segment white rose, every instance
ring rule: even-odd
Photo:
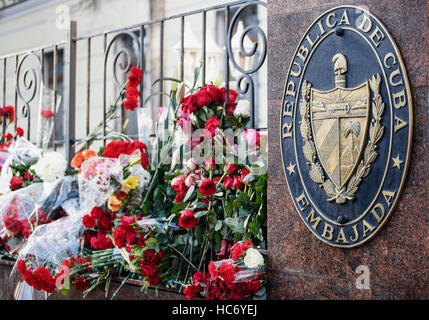
[[[150,172],[144,169],[143,168],[140,172],[139,170],[139,176],[138,183],[139,181],[139,186],[143,188],[148,186],[150,182],[151,177]]]
[[[63,155],[57,152],[47,152],[38,160],[36,164],[30,168],[35,171],[36,175],[40,177],[44,182],[51,182],[57,179],[64,177],[67,166],[67,162]]]
[[[250,102],[247,100],[241,100],[239,101],[238,101],[237,105],[234,111],[234,116],[237,117],[241,116],[246,118],[250,117]]]
[[[244,261],[245,265],[249,268],[256,268],[260,267],[264,265],[264,259],[262,255],[258,250],[253,248],[249,248],[246,252],[246,256],[244,257]]]
[[[186,166],[190,171],[194,171],[196,169],[197,165],[196,161],[192,158],[191,158],[187,161]]]

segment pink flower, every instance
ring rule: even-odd
[[[260,146],[260,136],[259,132],[254,129],[248,128],[250,129],[246,129],[243,133],[243,138],[251,147]]]

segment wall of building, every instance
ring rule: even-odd
[[[419,0],[370,0],[354,1],[320,0],[299,1],[291,0],[274,0],[268,2],[268,29],[269,39],[268,72],[269,76],[268,87],[269,161],[268,203],[269,265],[269,298],[277,299],[428,299],[429,268],[428,264],[429,248],[429,218],[428,191],[429,175],[427,168],[429,161],[428,141],[429,135],[428,124],[428,2]],[[279,118],[284,84],[291,58],[303,34],[316,18],[330,8],[345,4],[364,5],[385,24],[398,45],[407,69],[412,94],[414,113],[414,137],[408,177],[401,199],[390,220],[374,239],[357,248],[343,249],[328,246],[312,235],[297,213],[290,196],[283,170],[279,134]],[[367,265],[370,271],[370,290],[360,290],[356,288],[356,268],[360,265]]]

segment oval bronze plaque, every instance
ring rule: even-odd
[[[290,192],[298,213],[308,228],[321,240],[330,245],[340,247],[355,247],[372,238],[386,222],[394,209],[403,188],[409,162],[412,136],[412,109],[411,94],[405,68],[399,51],[390,34],[381,22],[369,12],[353,6],[341,6],[329,10],[316,19],[304,35],[293,57],[286,79],[280,118],[280,137],[284,169]]]

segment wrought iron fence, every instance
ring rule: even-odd
[[[225,46],[223,50],[224,80],[226,91],[230,90],[231,83],[235,82],[235,90],[249,99],[251,107],[251,126],[259,130],[266,130],[266,127],[257,127],[255,116],[257,105],[255,97],[257,93],[259,73],[265,62],[267,51],[267,40],[264,28],[259,25],[259,21],[247,25],[240,31],[238,56],[245,58],[252,58],[252,64],[245,67],[236,59],[237,55],[230,42],[237,31],[237,25],[246,10],[266,10],[266,2],[254,0],[236,1],[226,4],[214,6],[161,18],[118,29],[100,32],[87,35],[77,35],[77,23],[71,20],[68,38],[61,42],[10,54],[0,57],[3,72],[0,103],[4,105],[13,104],[16,108],[14,126],[22,122],[28,140],[34,139],[31,115],[35,107],[37,93],[43,83],[52,88],[57,93],[63,97],[60,109],[55,113],[53,135],[49,145],[55,149],[60,147],[64,150],[67,160],[71,159],[75,151],[73,144],[80,140],[76,135],[76,121],[80,124],[85,120],[80,115],[84,109],[86,122],[84,135],[90,134],[93,90],[92,74],[95,72],[92,63],[94,51],[93,43],[102,40],[102,71],[96,70],[102,74],[102,121],[103,135],[97,139],[106,144],[106,110],[109,103],[109,73],[117,92],[126,80],[125,75],[134,64],[144,70],[144,78],[141,83],[140,92],[140,107],[152,89],[151,83],[154,78],[166,76],[164,68],[165,40],[165,24],[172,22],[178,24],[180,32],[180,53],[178,77],[184,81],[185,65],[185,23],[189,17],[200,17],[201,25],[202,60],[200,85],[205,85],[207,78],[207,15],[212,12],[223,14],[225,23],[223,34]],[[86,93],[85,105],[76,109],[77,83],[77,68],[81,70],[86,69],[86,80],[81,91]],[[148,54],[157,46],[157,66],[151,65],[148,71]],[[87,58],[77,58],[77,46],[85,46]],[[159,42],[154,44],[153,37],[149,41],[148,32],[156,33]],[[155,105],[162,106],[164,97],[160,94]],[[126,119],[125,111],[121,111],[121,129]],[[246,38],[252,36],[251,47],[245,46]],[[14,82],[7,82],[7,75],[12,71]],[[157,84],[159,92],[163,90],[163,81]],[[12,89],[13,99],[6,93]],[[237,76],[233,79],[231,75],[232,69]]]

